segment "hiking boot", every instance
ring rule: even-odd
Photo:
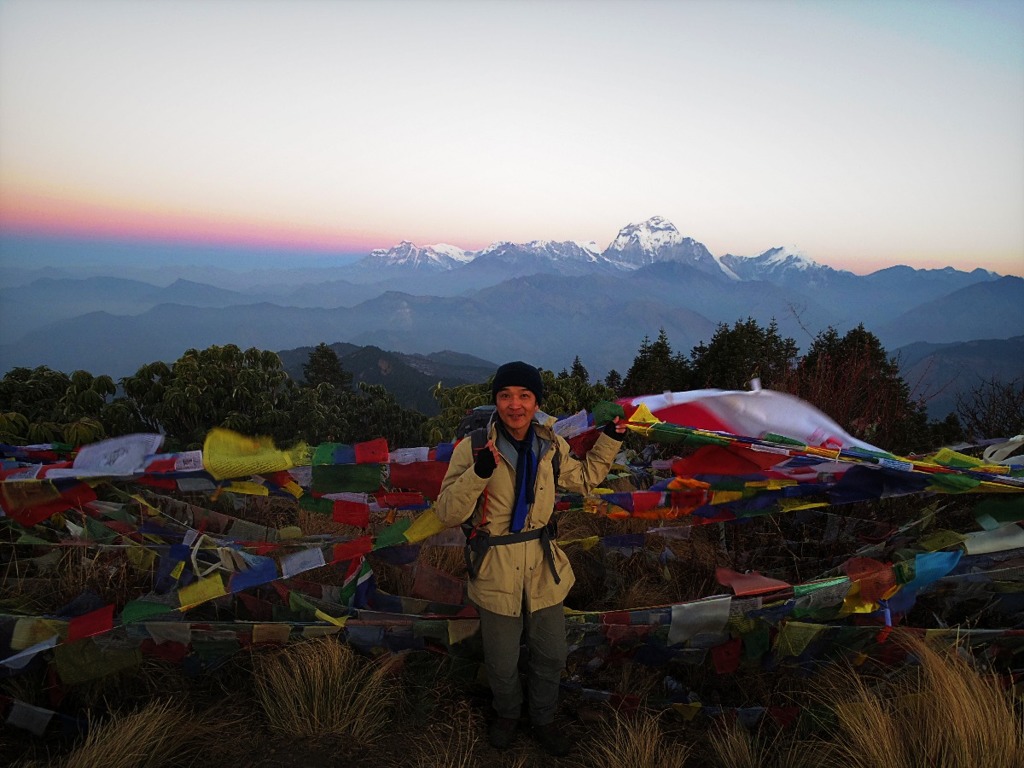
[[[505,750],[510,746],[516,734],[518,727],[518,719],[501,717],[497,717],[492,722],[489,728],[488,739],[491,746],[499,750]]]
[[[533,736],[541,748],[550,755],[557,757],[566,756],[572,748],[572,742],[562,727],[553,722],[548,724],[533,726]]]

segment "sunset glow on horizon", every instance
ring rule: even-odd
[[[790,243],[821,264],[862,274],[897,264],[1024,275],[1024,3],[1000,0],[855,2],[618,0],[466,3],[456,0],[319,2],[315,0],[127,3],[116,0],[5,0],[0,9],[0,267],[13,258],[3,239],[17,236],[235,246],[352,255],[409,241],[479,250],[496,241],[573,240],[607,247],[621,227],[659,214],[716,254],[755,255]]]

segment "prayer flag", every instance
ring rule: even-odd
[[[362,442],[354,444],[355,462],[360,464],[373,463],[384,464],[388,462],[389,458],[388,444],[386,438],[378,438],[370,441]]]
[[[764,576],[755,571],[742,574],[728,568],[720,567],[715,570],[718,583],[731,588],[736,596],[754,595],[777,591],[791,586],[786,582]]]
[[[671,621],[668,637],[668,645],[677,645],[687,641],[699,633],[714,632],[721,632],[728,622],[731,600],[729,596],[715,596],[692,602],[673,605],[671,609]]]
[[[114,605],[110,604],[85,614],[73,618],[69,621],[67,641],[72,642],[106,632],[113,628]]]
[[[222,428],[214,428],[207,435],[203,448],[203,459],[206,470],[217,480],[274,472],[287,469],[309,461],[309,447],[302,444],[286,451],[278,450],[270,437],[250,437]]]

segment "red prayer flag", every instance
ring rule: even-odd
[[[711,654],[713,663],[718,674],[726,674],[734,672],[738,669],[742,650],[742,642],[741,638],[733,638],[726,642],[711,649]]]
[[[165,490],[178,490],[177,479],[171,478],[148,477],[145,476],[134,479],[139,484]]]
[[[332,559],[332,563],[337,563],[353,559],[368,553],[372,550],[373,544],[372,537],[368,535],[335,545],[333,549]]]
[[[648,513],[662,505],[663,495],[661,491],[635,491],[632,493],[633,515],[640,518],[644,513]]]
[[[768,706],[768,715],[784,730],[790,728],[795,724],[800,713],[800,708],[797,706]]]
[[[413,491],[419,491],[432,500],[436,499],[440,492],[441,483],[448,468],[447,462],[431,462],[415,462],[407,464],[390,464],[390,483],[393,487]]]
[[[147,638],[142,641],[140,648],[141,652],[144,656],[157,658],[165,661],[178,663],[182,662],[189,651],[188,644],[177,642],[166,642],[158,643],[150,638]]]
[[[776,454],[759,452],[737,445],[722,446],[714,445],[701,446],[692,455],[674,462],[672,468],[673,473],[678,476],[689,477],[708,474],[715,475],[741,475],[764,474],[771,477],[778,475],[765,471],[786,458]]]
[[[73,618],[69,622],[67,639],[69,643],[106,632],[113,628],[114,605],[110,604],[101,608]]]
[[[387,463],[389,458],[389,450],[386,438],[378,438],[373,440],[354,444],[355,459],[357,464],[372,463]]]
[[[422,493],[414,492],[381,492],[376,495],[377,503],[382,507],[394,508],[399,509],[407,507],[419,507],[426,503],[425,499]]]
[[[716,569],[716,580],[723,586],[731,587],[736,596],[755,595],[773,592],[792,586],[786,582],[764,576],[756,571],[742,574],[728,568],[720,567]]]
[[[602,613],[600,616],[600,620],[601,624],[612,625],[630,625],[630,611],[608,611]]]
[[[854,557],[844,563],[842,569],[851,581],[859,584],[861,598],[870,602],[879,602],[896,583],[896,579],[891,565],[864,557]]]
[[[567,441],[574,455],[583,458],[595,444],[601,433],[599,430],[591,429],[569,439]]]
[[[156,459],[150,462],[144,469],[145,473],[150,474],[158,474],[174,472],[176,468],[177,459],[176,455],[158,459]]]
[[[345,500],[336,500],[333,502],[332,515],[332,519],[336,522],[362,528],[369,527],[369,505],[365,503]]]

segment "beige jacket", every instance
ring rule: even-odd
[[[468,596],[474,604],[492,612],[509,616],[519,616],[524,602],[530,613],[562,602],[576,581],[568,558],[556,542],[552,542],[552,554],[560,582],[556,583],[539,539],[489,547],[480,565],[477,577],[469,581]],[[481,478],[475,473],[471,441],[466,438],[456,445],[435,506],[436,513],[445,526],[455,526],[473,517],[474,524],[480,523],[482,506],[486,503],[487,530],[494,536],[508,534],[513,511],[515,466],[504,454],[490,478]],[[541,441],[536,478],[535,499],[523,527],[525,531],[544,527],[550,521],[556,498],[551,458],[556,450],[560,453],[559,488],[586,495],[604,480],[621,445],[619,441],[602,434],[582,462],[571,456],[568,444],[547,425],[535,423],[534,428]],[[496,427],[492,424],[488,435],[496,440]]]

